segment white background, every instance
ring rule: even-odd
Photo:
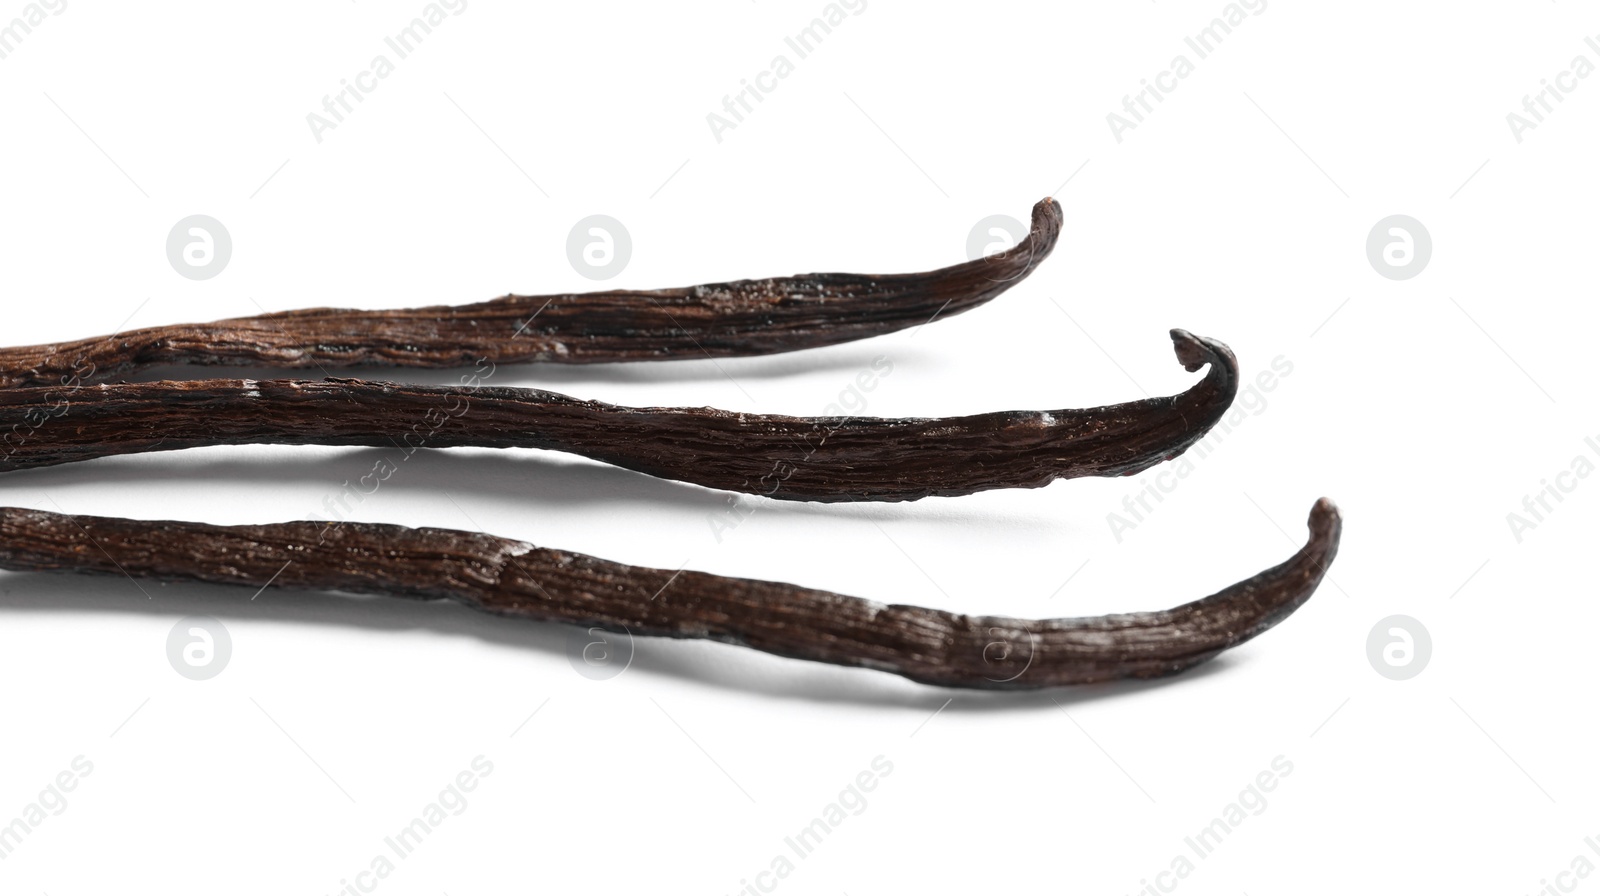
[[[767,359],[499,369],[493,384],[542,386],[600,400],[818,414],[879,356],[892,360],[864,413],[889,416],[1091,406],[1187,388],[1165,332],[1176,325],[1229,342],[1252,377],[1282,355],[1293,372],[1120,542],[1108,523],[1138,480],[1087,480],[903,506],[811,506],[744,499],[748,520],[714,538],[725,495],[550,453],[453,450],[419,453],[358,509],[362,520],[476,529],[638,564],[785,580],[883,600],[1032,618],[1157,608],[1196,598],[1284,559],[1305,536],[1304,515],[1320,494],[1340,502],[1347,534],[1330,583],[1280,628],[1174,681],[1013,696],[946,691],[704,643],[640,640],[624,674],[598,682],[574,671],[565,628],[519,625],[440,605],[34,574],[0,574],[0,823],[21,812],[78,755],[94,769],[0,864],[4,893],[99,893],[135,879],[166,893],[337,893],[477,755],[494,764],[467,802],[372,892],[738,892],[879,755],[894,769],[789,877],[758,879],[786,894],[1013,891],[1139,892],[1280,755],[1294,770],[1174,889],[1186,893],[1337,891],[1533,893],[1568,869],[1600,828],[1591,748],[1595,577],[1585,565],[1600,508],[1600,477],[1587,478],[1518,542],[1506,517],[1600,439],[1594,396],[1597,76],[1586,79],[1518,143],[1505,118],[1600,36],[1600,15],[1576,2],[1268,4],[1203,61],[1184,44],[1224,3],[866,3],[719,142],[706,121],[825,7],[819,0],[658,4],[471,4],[442,24],[336,128],[315,139],[305,117],[373,60],[423,3],[117,4],[72,0],[0,60],[5,343],[20,345],[316,305],[382,308],[596,288],[567,262],[566,233],[580,217],[609,213],[632,232],[632,262],[606,287],[647,288],[806,271],[907,271],[960,262],[973,224],[1055,194],[1067,213],[1059,249],[1029,280],[986,307],[915,332]],[[68,512],[239,523],[305,519],[384,452],[252,446],[118,458],[0,476],[0,503]],[[233,235],[232,262],[213,280],[179,278],[163,251],[172,224],[193,213],[216,216]],[[1380,278],[1364,252],[1375,221],[1411,214],[1432,232],[1432,261],[1412,280]],[[220,676],[191,682],[168,665],[167,633],[191,613],[222,620],[233,652]],[[1418,619],[1434,645],[1422,674],[1394,682],[1368,662],[1368,632],[1393,613]],[[1105,118],[1183,52],[1196,70],[1119,143]],[[449,383],[456,375],[380,371],[371,376]]]

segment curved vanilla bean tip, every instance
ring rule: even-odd
[[[804,660],[889,671],[926,684],[979,689],[1031,689],[1168,675],[1183,671],[1275,626],[1311,597],[1337,551],[1341,520],[1332,502],[1322,498],[1311,511],[1309,542],[1286,562],[1202,599],[1167,610],[1096,617],[1037,620],[962,615],[914,606],[888,605],[790,584],[639,567],[477,533],[373,524],[289,523],[228,527],[182,522],[148,522],[0,507],[0,569],[53,570],[303,590],[324,590],[454,601],[502,616],[629,630],[632,634],[716,640]]]
[[[380,311],[316,308],[198,324],[151,327],[75,342],[0,349],[0,388],[104,382],[160,363],[330,369],[360,366],[434,368],[529,362],[582,363],[765,355],[858,340],[944,319],[987,302],[1027,276],[1054,248],[1064,219],[1060,205],[1048,197],[1034,206],[1030,233],[1010,250],[934,271],[883,275],[819,273],[656,290],[504,297],[477,304]]]
[[[729,491],[804,501],[909,501],[931,496],[960,496],[990,489],[1046,486],[1055,479],[1133,474],[1178,454],[1203,437],[1228,409],[1237,389],[1238,362],[1225,344],[1176,329],[1171,334],[1178,357],[1190,370],[1209,365],[1205,378],[1181,394],[1083,410],[1009,411],[945,418],[799,417],[737,413],[709,408],[621,407],[534,389],[421,386],[353,380],[208,380],[105,384],[72,390],[31,387],[0,391],[0,471],[57,464],[105,456],[216,445],[299,444],[378,447],[393,452],[396,463],[420,447],[538,448],[570,452],[647,474]]]

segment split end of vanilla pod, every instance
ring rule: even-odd
[[[891,605],[784,583],[634,566],[479,533],[381,524],[297,522],[250,526],[126,520],[0,507],[0,569],[61,571],[263,588],[332,591],[451,601],[505,617],[625,630],[635,635],[710,639],[798,659],[891,672],[922,683],[956,688],[1022,690],[1166,676],[1182,672],[1262,633],[1289,616],[1312,596],[1337,552],[1342,521],[1332,502],[1322,498],[1310,511],[1308,542],[1287,561],[1206,597],[1165,610],[1093,617],[1032,620],[958,614],[915,606]]]
[[[325,370],[356,367],[449,368],[486,364],[537,363],[581,364],[632,361],[757,356],[850,342],[934,322],[982,305],[1024,279],[1054,250],[1064,220],[1061,205],[1048,197],[1033,206],[1031,230],[1014,248],[932,271],[892,274],[817,273],[652,290],[618,290],[552,295],[509,295],[476,304],[383,310],[313,308],[205,323],[150,327],[66,343],[0,348],[0,388],[73,386],[110,381],[131,372],[163,364],[223,365]]]

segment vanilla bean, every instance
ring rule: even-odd
[[[1315,590],[1338,549],[1341,522],[1334,504],[1321,498],[1310,512],[1308,542],[1286,562],[1202,599],[1165,610],[1093,617],[1034,620],[957,614],[914,606],[884,604],[790,584],[640,567],[472,532],[379,524],[298,522],[240,527],[79,516],[0,507],[0,569],[59,570],[107,575],[304,590],[324,590],[459,602],[475,609],[510,617],[593,626],[640,635],[710,639],[794,658],[887,671],[927,684],[980,689],[1028,689],[1170,675],[1185,670],[1268,630],[1300,607]]]
[[[216,445],[295,444],[380,447],[408,452],[420,447],[538,448],[569,452],[663,478],[781,499],[817,501],[901,501],[1003,488],[1040,487],[1060,478],[1129,475],[1177,455],[1204,436],[1230,406],[1237,388],[1237,360],[1223,343],[1173,329],[1175,353],[1190,372],[1209,365],[1205,378],[1179,395],[1082,410],[1007,411],[948,418],[811,418],[737,413],[709,408],[621,407],[534,389],[421,386],[353,380],[209,380],[85,386],[71,393],[36,387],[0,390],[0,470],[47,466],[98,457]]]
[[[656,290],[504,297],[476,304],[396,310],[308,309],[200,324],[158,326],[72,342],[0,349],[0,387],[110,381],[123,374],[162,363],[332,369],[359,366],[430,368],[466,367],[485,359],[496,364],[523,362],[588,363],[761,355],[842,343],[922,325],[980,306],[1027,276],[1053,250],[1063,221],[1060,205],[1048,197],[1034,206],[1030,233],[1010,250],[929,272],[877,275],[821,273]]]

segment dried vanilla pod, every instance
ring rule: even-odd
[[[56,570],[105,575],[302,590],[338,591],[425,600],[452,600],[481,611],[517,618],[626,630],[636,635],[711,639],[793,658],[890,672],[927,684],[961,688],[1021,690],[1171,675],[1190,668],[1277,625],[1310,598],[1337,552],[1341,526],[1338,510],[1324,497],[1310,511],[1308,542],[1287,561],[1206,597],[1166,610],[1080,618],[1033,620],[956,614],[914,606],[884,604],[789,584],[632,566],[479,533],[381,524],[303,522],[242,526],[75,516],[17,508],[0,508],[0,569]]]
[[[197,324],[152,327],[72,342],[0,349],[0,388],[111,381],[124,374],[160,364],[228,365],[327,370],[360,366],[427,368],[469,367],[484,359],[492,363],[547,362],[570,364],[762,355],[849,342],[924,324],[978,307],[1022,280],[1053,251],[1063,220],[1060,204],[1047,197],[1034,205],[1030,233],[1010,250],[933,271],[882,275],[819,273],[654,290],[622,290],[536,296],[511,295],[477,304],[377,311],[316,308]]]
[[[1202,380],[1180,394],[1081,410],[1006,411],[947,418],[800,417],[738,413],[708,408],[621,407],[534,389],[424,386],[351,380],[201,380],[85,385],[64,398],[61,389],[29,387],[0,390],[0,432],[7,433],[0,471],[45,466],[107,456],[217,445],[264,444],[436,448],[464,446],[549,449],[572,453],[647,474],[724,490],[802,501],[909,501],[931,496],[960,496],[990,489],[1042,487],[1059,478],[1130,475],[1179,454],[1197,441],[1225,414],[1237,391],[1238,364],[1230,348],[1218,341],[1172,330],[1175,354],[1188,371],[1209,367]]]

